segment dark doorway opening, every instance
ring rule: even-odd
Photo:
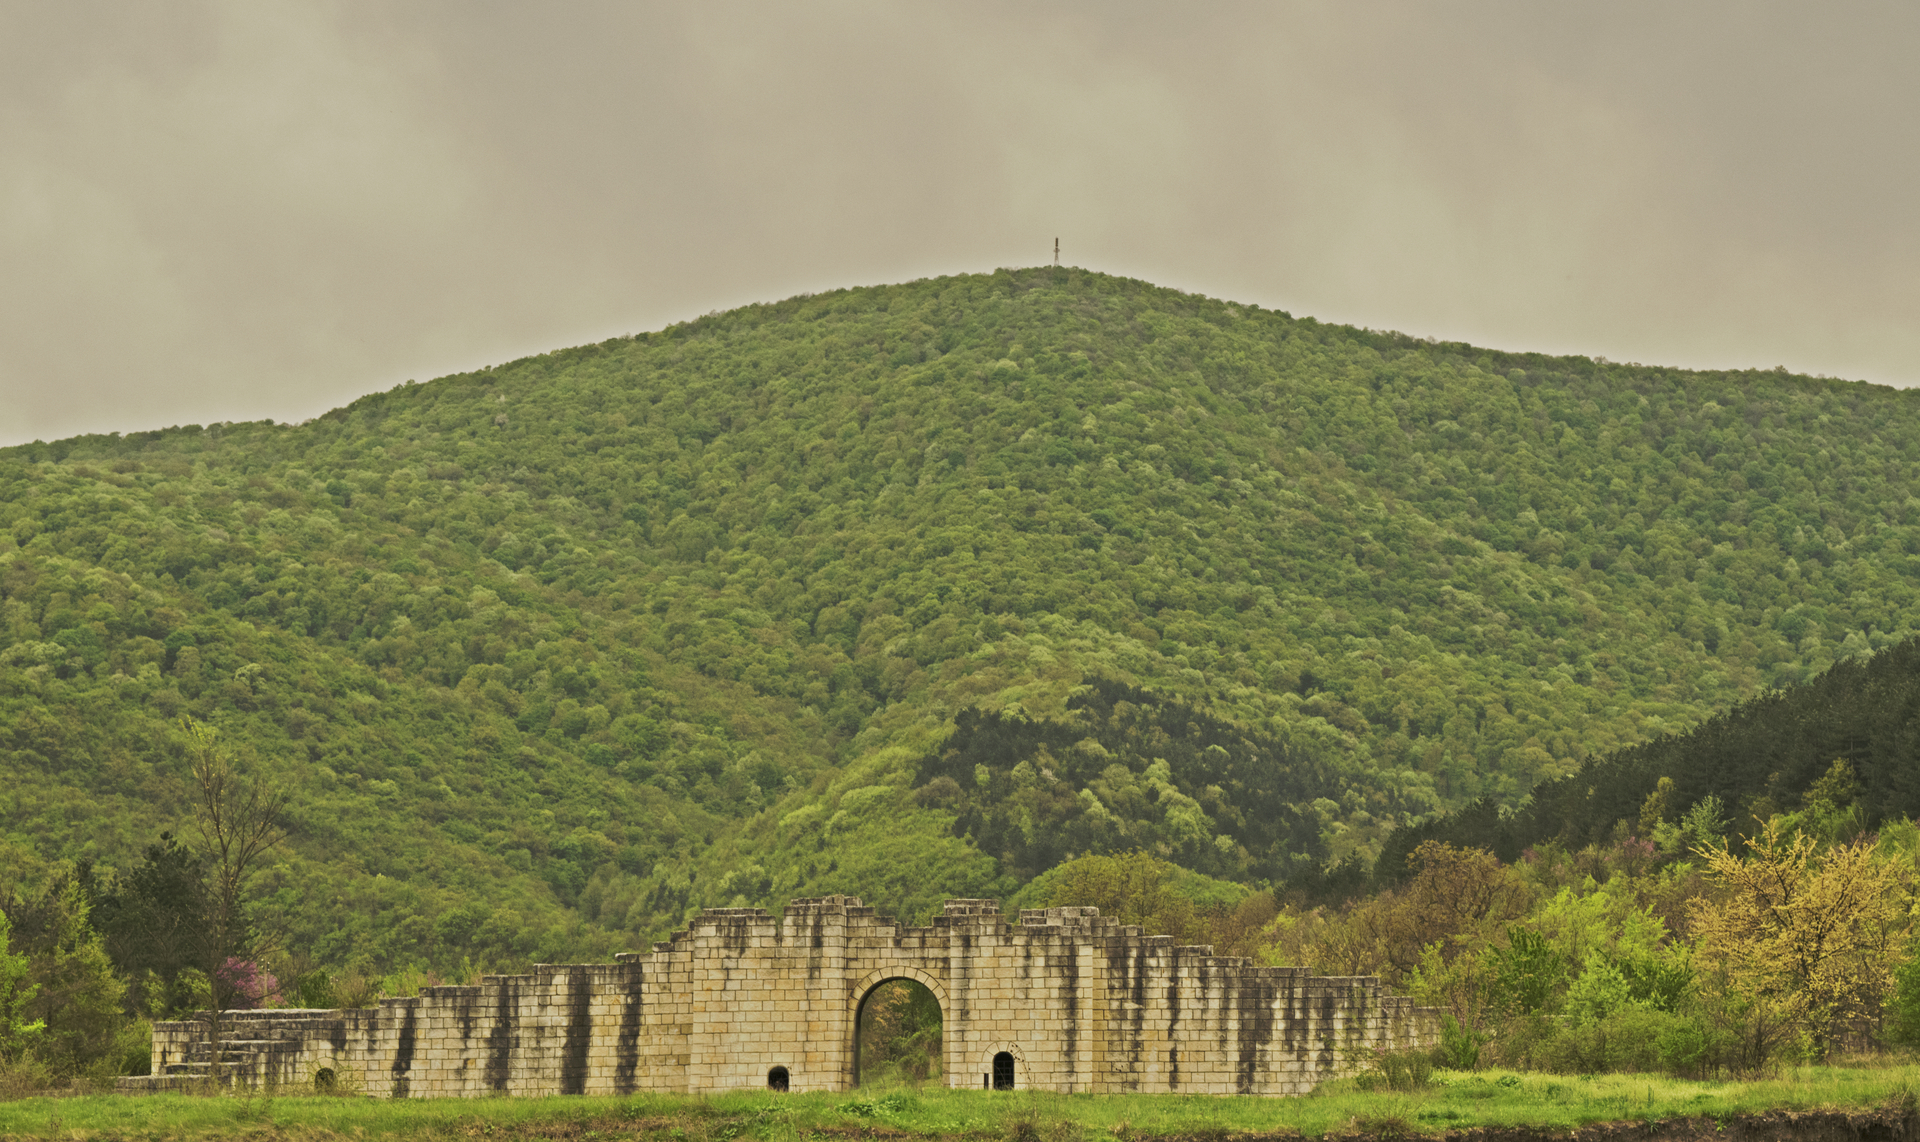
[[[1010,1052],[1003,1051],[995,1054],[992,1061],[992,1086],[994,1090],[1015,1090],[1015,1058]]]
[[[767,1085],[770,1090],[777,1092],[788,1092],[790,1084],[788,1067],[782,1066],[776,1066],[770,1069],[767,1079]]]
[[[943,1068],[943,1020],[939,1002],[927,987],[911,979],[889,979],[875,986],[862,1001],[856,1021],[854,1052],[855,1085],[920,1085],[930,1080],[939,1082]]]

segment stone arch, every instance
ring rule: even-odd
[[[982,1045],[973,1052],[978,1064],[977,1071],[987,1080],[983,1084],[984,1089],[992,1089],[991,1079],[995,1057],[1003,1053],[1011,1055],[1020,1071],[1024,1072],[1027,1061],[1022,1047],[1017,1043],[1010,1041],[994,1041]]]
[[[1009,1041],[987,1043],[977,1049],[976,1053],[980,1061],[984,1064],[990,1064],[994,1055],[1004,1052],[1012,1055],[1017,1062],[1025,1063],[1026,1059],[1023,1050],[1019,1044]]]
[[[849,988],[850,1015],[857,1015],[859,1007],[871,991],[880,984],[892,979],[909,979],[927,986],[940,1004],[944,1018],[948,1011],[948,999],[943,981],[937,977],[919,968],[907,965],[891,965],[873,969]]]
[[[919,968],[902,964],[874,968],[848,989],[846,1024],[848,1031],[845,1049],[846,1081],[850,1084],[858,1084],[860,1078],[859,1043],[859,1015],[868,996],[883,983],[898,979],[910,980],[924,985],[934,997],[940,1008],[943,1031],[943,1044],[952,1044],[954,1029],[949,1023],[951,1008],[944,983],[937,977]],[[943,1046],[942,1072],[950,1069],[950,1049]]]

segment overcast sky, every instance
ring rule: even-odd
[[[373,390],[800,292],[1047,262],[1057,235],[1068,263],[1333,320],[1487,345],[1702,367],[1773,367],[1902,385],[1920,382],[1920,12],[1914,3],[1124,3],[518,3],[0,0],[0,443],[217,420],[302,420]]]

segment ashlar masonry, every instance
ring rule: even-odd
[[[530,975],[484,977],[479,986],[437,987],[369,1009],[236,1011],[224,1016],[220,1059],[214,1060],[204,1020],[155,1024],[152,1077],[122,1081],[131,1086],[177,1086],[217,1072],[243,1084],[330,1084],[393,1097],[701,1092],[749,1088],[845,1091],[858,1081],[856,1030],[861,1004],[884,981],[910,978],[928,987],[943,1011],[944,1080],[950,1085],[1067,1091],[1292,1095],[1355,1069],[1374,1052],[1432,1046],[1438,1035],[1438,1013],[1385,993],[1375,977],[1317,977],[1304,969],[1257,966],[1104,919],[1091,907],[1026,911],[1010,926],[993,900],[949,900],[930,928],[903,927],[849,896],[793,900],[778,919],[759,909],[710,909],[650,953],[621,955],[610,965],[538,965]]]

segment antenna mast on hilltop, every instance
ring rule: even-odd
[[[1054,265],[1057,267],[1060,263],[1059,237],[1056,237],[1054,248]]]

